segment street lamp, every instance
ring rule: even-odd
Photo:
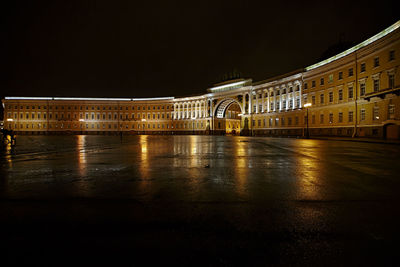
[[[309,123],[308,108],[312,106],[312,104],[310,103],[306,103],[307,104],[304,104],[305,109],[306,107],[306,138],[308,139],[310,135],[309,134]]]

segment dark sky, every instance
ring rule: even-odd
[[[1,22],[0,95],[35,96],[147,97],[160,96],[181,96],[205,93],[206,88],[219,81],[223,75],[236,69],[244,76],[257,81],[298,69],[317,62],[323,52],[341,39],[347,42],[357,43],[375,34],[400,19],[393,2],[320,1],[314,2],[298,1],[294,2],[242,1],[188,1],[120,1],[100,0],[54,1],[9,1],[1,7]]]

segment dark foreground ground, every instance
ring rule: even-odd
[[[135,265],[144,266],[173,264],[177,266],[205,265],[212,266],[316,265],[321,266],[354,265],[399,266],[400,222],[400,146],[393,145],[334,141],[236,137],[188,136],[135,136],[122,138],[99,136],[20,136],[16,149],[3,153],[0,160],[0,266],[17,265],[49,265],[56,266]]]

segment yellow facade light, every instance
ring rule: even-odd
[[[307,103],[303,105],[305,106],[303,107],[307,107],[305,108],[310,107],[313,105],[311,103]]]

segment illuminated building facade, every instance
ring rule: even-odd
[[[308,129],[311,136],[354,136],[399,139],[400,133],[400,28],[400,21],[365,41],[335,56],[298,71],[264,81],[254,82],[250,79],[238,79],[218,84],[208,89],[206,94],[183,98],[166,97],[142,99],[124,98],[13,97],[5,97],[2,101],[4,109],[4,127],[22,134],[49,134],[58,133],[91,134],[106,134],[123,132],[133,134],[230,134],[284,136],[304,136]]]

